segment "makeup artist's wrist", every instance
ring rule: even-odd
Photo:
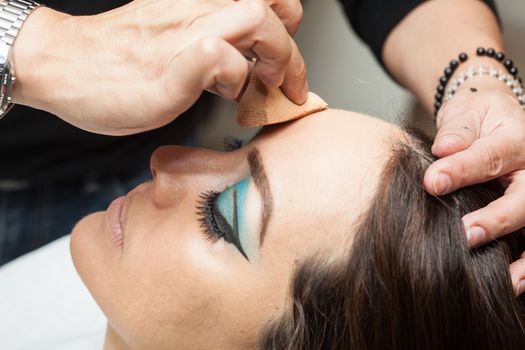
[[[384,43],[382,56],[386,66],[397,81],[413,93],[433,118],[434,96],[441,75],[446,66],[462,52],[467,52],[472,59],[475,55],[476,49],[480,46],[502,50],[503,43],[500,30],[495,15],[486,4],[480,1],[469,1],[442,0],[438,1],[423,1],[402,20],[391,32]]]
[[[453,81],[462,74],[464,74],[470,70],[476,70],[480,67],[493,68],[499,71],[505,71],[505,68],[503,64],[490,57],[482,57],[476,56],[475,51],[471,50],[465,51],[469,58],[464,62],[460,62],[459,57],[460,52],[456,53],[455,56],[451,56],[449,61],[433,74],[431,81],[424,85],[427,87],[422,94],[419,94],[420,100],[423,104],[426,110],[431,112],[434,116],[436,99],[435,98],[436,94],[440,92],[437,89],[438,85],[443,85],[440,79],[443,79],[445,69],[449,67],[448,65],[450,61],[455,60],[459,63],[459,65],[450,77],[448,81],[444,84],[445,90],[442,94],[446,96],[446,91],[450,88],[452,80]],[[495,78],[490,79],[486,79],[485,87],[492,85],[495,89],[507,90],[505,84],[499,81]],[[471,84],[467,84],[459,87],[464,88]],[[480,80],[484,80],[482,76]]]
[[[65,29],[65,24],[71,16],[42,6],[33,12],[28,18],[22,27],[14,43],[12,50],[12,57],[16,81],[13,87],[12,96],[14,103],[26,105],[40,109],[49,110],[50,106],[47,98],[48,94],[57,94],[60,88],[61,75],[68,69],[60,64],[72,64],[74,59],[67,57],[67,46],[70,41],[67,36],[71,31]]]
[[[485,93],[490,92],[498,92],[503,93],[509,96],[509,101],[512,101],[514,103],[518,103],[517,99],[512,92],[512,89],[503,82],[494,77],[486,76],[476,76],[466,81],[457,88],[456,94],[467,93],[465,92],[472,93],[474,97],[476,93],[481,92]]]
[[[509,63],[501,59],[497,60],[494,58],[476,56],[461,63],[461,60],[456,60],[455,65],[458,68],[453,68],[452,63],[448,69],[454,73],[448,79],[446,83],[441,82],[436,92],[434,102],[434,115],[449,101],[457,94],[462,94],[466,89],[473,93],[480,91],[485,92],[489,91],[496,92],[500,92],[510,96],[519,105],[524,96],[521,87],[521,83],[512,66],[505,66]],[[448,75],[444,74],[440,79],[443,79]],[[481,95],[477,94],[472,97]]]

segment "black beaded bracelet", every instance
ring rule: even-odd
[[[439,84],[436,89],[435,100],[434,106],[435,110],[434,115],[437,116],[438,112],[442,105],[445,94],[445,89],[451,78],[454,73],[460,65],[468,60],[468,55],[463,52],[458,55],[458,60],[454,59],[450,61],[449,65],[444,69],[444,73],[439,80]],[[508,73],[517,79],[523,88],[522,78],[518,77],[517,78],[518,70],[511,59],[507,58],[503,52],[497,52],[492,48],[486,49],[480,46],[476,51],[476,56],[485,56],[493,58],[504,65]]]

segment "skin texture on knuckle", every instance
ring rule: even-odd
[[[199,40],[171,59],[169,63],[171,67],[170,74],[164,74],[161,80],[159,96],[162,96],[160,105],[164,114],[171,114],[178,111],[178,108],[174,108],[173,101],[179,101],[195,94],[200,94],[204,86],[208,85],[211,76],[215,76],[221,59],[225,44],[220,38],[212,37],[206,37]],[[179,70],[182,65],[187,67],[189,60],[192,64],[190,69],[185,71],[186,77],[181,78]],[[159,99],[153,99],[155,102]],[[158,105],[155,109],[159,109]]]
[[[201,59],[206,61],[206,66],[213,66],[217,64],[220,60],[224,49],[225,44],[220,38],[214,37],[206,37],[199,40],[195,46],[194,53],[196,58]]]
[[[508,164],[505,173],[511,171],[519,169],[523,169],[525,166],[525,152],[523,152],[523,145],[525,145],[525,142],[516,140],[514,141],[509,141],[509,148],[506,153],[505,157],[507,161],[506,163]]]
[[[237,97],[241,90],[244,82],[247,75],[248,69],[247,65],[242,65],[231,56],[233,48],[229,47],[227,43],[220,38],[212,37],[208,37],[201,40],[198,44],[197,57],[205,56],[207,61],[204,65],[208,67],[209,73],[205,75],[215,81],[215,88],[224,98],[233,100]]]
[[[493,209],[498,211],[495,214],[491,216],[492,224],[486,228],[488,236],[492,239],[496,239],[506,233],[509,233],[509,229],[511,228],[512,222],[511,216],[512,214],[512,208],[505,208],[508,210],[497,210],[494,203],[490,203],[487,207],[489,211]]]
[[[264,1],[260,0],[252,0],[250,1],[244,0],[238,2],[238,5],[244,7],[243,12],[246,22],[251,24],[252,28],[258,28],[264,24],[267,21],[269,13],[269,7]]]
[[[493,149],[489,147],[484,147],[481,151],[481,160],[480,165],[483,170],[483,174],[488,178],[495,178],[503,174],[505,169],[505,152],[500,149]]]
[[[201,72],[202,77],[195,77],[197,80],[201,78],[202,82],[199,88],[205,88],[209,86],[211,80],[217,81],[217,76],[221,75],[224,68],[222,64],[223,56],[225,53],[225,44],[220,38],[212,37],[207,37],[198,41],[193,52],[195,58],[201,61],[200,63],[204,69]],[[221,94],[225,94],[225,97],[228,97],[225,88],[222,89],[225,91],[220,91]]]

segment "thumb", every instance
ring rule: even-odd
[[[473,125],[468,125],[468,121],[459,116],[455,116],[453,117],[448,117],[447,120],[441,123],[432,146],[432,153],[439,158],[445,157],[463,150],[467,149],[478,137],[476,130],[477,128]]]

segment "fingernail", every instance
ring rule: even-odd
[[[446,193],[447,193],[451,186],[451,181],[449,176],[441,173],[442,174],[437,174],[434,178],[434,184],[433,182],[434,187],[434,191],[436,195],[440,195]]]
[[[523,280],[519,282],[518,287],[516,293],[517,298],[519,296],[524,292],[525,292],[525,280]]]
[[[469,244],[469,246],[474,247],[478,246],[479,245],[485,241],[486,234],[485,230],[481,227],[477,226],[473,226],[469,228],[468,229],[466,234],[467,236],[467,240]]]

